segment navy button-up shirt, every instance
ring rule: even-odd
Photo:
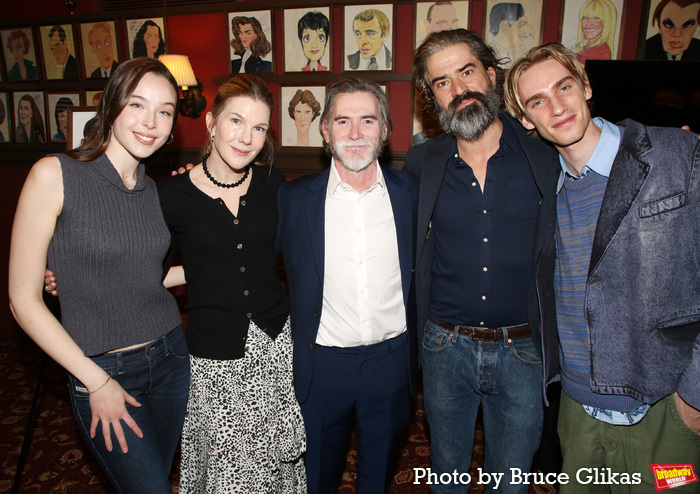
[[[499,149],[488,161],[485,183],[482,191],[471,167],[459,157],[457,141],[453,138],[452,149],[433,214],[431,226],[435,244],[435,254],[428,312],[429,318],[436,322],[491,327],[508,326],[527,322],[527,296],[531,281],[536,223],[541,197],[528,163],[510,123],[502,117],[503,129]]]

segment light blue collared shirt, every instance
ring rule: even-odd
[[[621,131],[619,127],[597,116],[593,121],[596,126],[601,129],[601,136],[591,156],[578,176],[574,176],[561,155],[558,155],[562,171],[559,177],[557,192],[559,192],[568,176],[574,179],[583,176],[591,170],[607,178],[610,174],[613,162],[619,149],[621,138]],[[638,423],[646,414],[650,407],[648,404],[642,404],[636,409],[629,412],[622,412],[604,409],[586,405],[582,405],[587,414],[596,419],[614,425],[632,425]]]
[[[574,176],[570,168],[561,155],[559,155],[560,164],[562,171],[559,177],[557,189],[557,193],[561,190],[566,176],[577,178],[584,175],[591,170],[605,177],[609,177],[611,168],[616,155],[619,149],[621,138],[621,132],[619,127],[597,116],[593,121],[596,126],[601,129],[601,136],[592,154],[587,162],[582,169],[580,175]]]

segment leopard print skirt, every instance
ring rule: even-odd
[[[244,357],[236,360],[214,360],[190,356],[191,374],[189,397],[181,444],[182,456],[179,494],[268,493],[306,493],[306,479],[302,456],[306,449],[305,430],[300,408],[295,397],[292,380],[292,338],[288,320],[280,335],[273,341],[251,321],[249,327]]]

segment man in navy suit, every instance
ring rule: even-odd
[[[347,56],[349,68],[353,70],[391,70],[391,52],[384,43],[389,34],[390,26],[388,18],[380,9],[368,9],[357,14],[353,20],[353,30],[358,47],[358,51]]]
[[[309,494],[335,492],[341,479],[353,418],[357,418],[358,493],[383,493],[392,476],[395,457],[410,417],[412,393],[415,389],[416,343],[412,268],[414,255],[417,188],[413,180],[402,172],[379,167],[377,158],[391,135],[392,126],[386,94],[373,82],[349,78],[334,85],[328,93],[320,126],[332,162],[330,168],[321,174],[305,176],[283,185],[279,193],[278,249],[283,252],[291,299],[291,320],[294,343],[294,375],[296,394],[302,408],[307,434],[306,468]]]
[[[100,66],[91,73],[91,78],[109,78],[114,70],[119,64],[113,58],[114,54],[112,45],[113,41],[111,34],[111,26],[105,22],[95,23],[88,34],[88,40],[91,51],[97,56]]]
[[[49,32],[48,36],[50,49],[57,65],[62,68],[61,74],[63,79],[74,79],[78,78],[77,66],[76,59],[69,52],[67,44],[67,35],[65,29],[60,25],[55,25]]]

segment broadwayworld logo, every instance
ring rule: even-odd
[[[694,471],[694,467],[692,464],[680,465],[670,465],[652,464],[651,469],[654,477],[656,490],[657,492],[679,486],[689,484],[694,482],[698,482],[698,478]]]

